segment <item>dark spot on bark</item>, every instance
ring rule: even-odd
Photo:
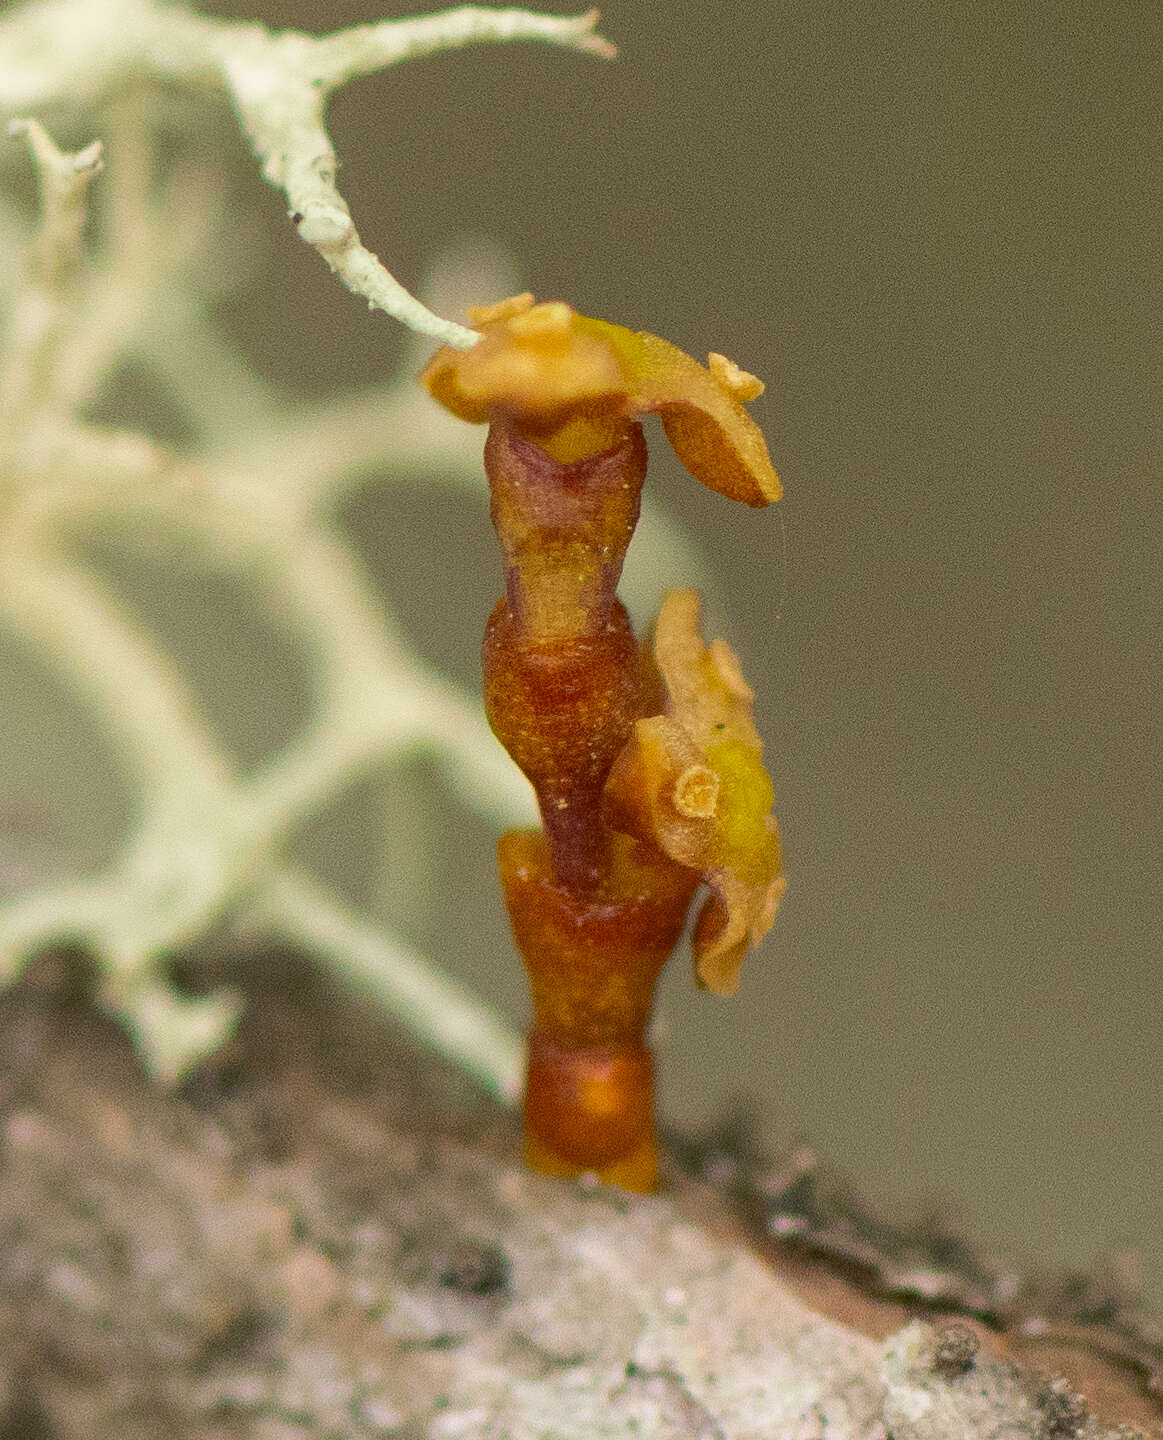
[[[235,1313],[219,1331],[209,1337],[195,1362],[195,1373],[205,1373],[227,1362],[255,1359],[260,1356],[266,1344],[278,1330],[278,1322],[269,1314],[256,1306],[248,1306]]]
[[[447,1331],[442,1331],[430,1336],[400,1339],[398,1343],[400,1350],[404,1352],[422,1352],[426,1351],[445,1352],[456,1350],[466,1343],[467,1336]]]
[[[948,1323],[938,1329],[934,1338],[932,1353],[932,1368],[943,1378],[952,1378],[967,1373],[974,1366],[979,1346],[979,1338],[970,1326],[960,1323]]]
[[[1084,1397],[1071,1391],[1065,1377],[1055,1376],[1044,1382],[1036,1392],[1035,1402],[1044,1419],[1046,1434],[1055,1439],[1078,1436],[1089,1418],[1089,1414]]]
[[[487,1295],[508,1289],[510,1268],[508,1258],[502,1249],[495,1244],[466,1239],[458,1242],[449,1250],[439,1271],[439,1284],[463,1294]]]

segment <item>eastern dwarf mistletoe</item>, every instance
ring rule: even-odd
[[[533,1003],[524,1109],[527,1159],[536,1170],[566,1176],[589,1172],[628,1189],[649,1190],[657,1178],[652,1057],[645,1040],[656,980],[679,938],[699,884],[710,888],[693,927],[694,966],[698,984],[721,995],[734,991],[745,952],[770,929],[784,885],[772,792],[751,710],[753,695],[728,644],[702,640],[696,590],[669,592],[650,635],[639,641],[615,590],[637,520],[648,455],[639,417],[656,413],[679,459],[697,479],[726,497],[759,507],[782,493],[762,435],[744,407],[763,391],[763,384],[718,353],[705,367],[661,338],[579,315],[562,301],[537,304],[525,294],[469,313],[482,338],[469,350],[441,349],[421,377],[431,394],[460,418],[490,424],[485,454],[493,523],[503,555],[505,591],[488,620],[483,649],[485,704],[492,729],[536,791],[541,829],[509,832],[498,843],[501,881],[514,934],[529,976]]]

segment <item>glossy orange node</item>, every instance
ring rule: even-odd
[[[763,436],[743,406],[762,392],[763,384],[720,354],[711,353],[707,368],[662,338],[580,315],[561,300],[536,304],[528,293],[469,313],[483,337],[469,350],[438,350],[420,378],[431,394],[461,419],[483,423],[499,412],[510,416],[520,431],[556,459],[571,461],[613,446],[634,418],[657,413],[679,459],[695,478],[725,496],[759,507],[778,499],[782,491]]]
[[[699,593],[688,589],[667,594],[656,625],[653,655],[666,696],[663,714],[637,720],[632,738],[613,765],[605,789],[605,815],[611,826],[656,846],[668,858],[697,872],[713,892],[698,916],[692,941],[698,983],[722,995],[734,992],[745,952],[769,931],[786,883],[781,873],[779,834],[772,811],[773,795],[751,709],[753,693],[743,678],[736,655],[722,639],[707,647],[699,632]]]
[[[591,1049],[553,1045],[535,1031],[530,1037],[526,1092],[523,1110],[526,1132],[526,1162],[535,1170],[567,1179],[591,1172],[606,1183],[647,1192],[657,1185],[658,1154],[654,1128],[654,1071],[652,1055],[645,1046]]]

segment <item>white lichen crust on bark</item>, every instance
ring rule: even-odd
[[[104,1004],[128,1024],[156,1076],[174,1081],[225,1038],[238,1013],[232,994],[184,995],[167,980],[168,959],[226,921],[241,933],[273,932],[320,951],[498,1094],[512,1100],[517,1088],[521,1042],[487,1005],[288,862],[284,847],[298,826],[367,773],[427,756],[461,801],[501,828],[532,817],[529,791],[494,741],[474,700],[413,650],[336,522],[346,498],[370,473],[482,495],[478,438],[437,411],[413,383],[414,349],[400,378],[328,401],[296,403],[265,381],[216,329],[206,291],[222,284],[228,215],[218,153],[197,153],[204,136],[184,123],[177,147],[164,121],[173,104],[234,108],[268,179],[283,190],[299,231],[349,287],[424,336],[467,345],[476,337],[404,291],[360,241],[335,180],[337,161],[324,124],[327,97],[347,80],[409,58],[478,43],[535,41],[602,56],[613,50],[595,31],[596,12],[570,18],[472,7],[314,36],[206,17],[164,0],[43,0],[10,8],[0,20],[0,107],[12,120],[8,170],[25,150],[40,181],[40,216],[32,228],[18,207],[0,198],[0,235],[24,261],[0,272],[0,625],[83,701],[131,782],[134,822],[120,853],[104,871],[0,888],[0,984],[13,981],[31,956],[58,942],[80,942],[99,960]],[[308,722],[283,749],[244,773],[209,724],[201,696],[146,622],[80,555],[76,537],[127,530],[160,556],[180,550],[235,578],[291,632],[310,680]],[[177,446],[99,420],[102,391],[126,360],[143,368],[165,393],[192,439]],[[461,307],[491,292],[490,275],[478,269],[472,286],[435,297]],[[83,137],[74,152],[55,144],[44,117],[59,134]],[[102,203],[86,212],[96,182]]]

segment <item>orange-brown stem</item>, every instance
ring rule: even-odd
[[[526,640],[507,601],[501,600],[490,617],[483,649],[485,708],[493,730],[535,789],[558,878],[575,890],[589,891],[598,885],[606,863],[606,833],[601,820],[602,790],[614,759],[626,743],[640,711],[637,648],[625,610],[616,601],[604,626],[598,632],[553,643]]]
[[[503,415],[494,416],[483,456],[491,494],[490,514],[502,548],[507,601],[518,632],[528,644],[551,643],[600,633],[609,619],[625,554],[638,519],[647,458],[641,426],[629,423],[617,445],[567,464],[554,459]]]
[[[642,712],[637,649],[628,619],[614,592],[638,514],[647,456],[640,426],[629,423],[614,447],[569,463],[555,460],[503,415],[495,416],[485,448],[485,467],[490,483],[492,516],[504,557],[506,595],[490,616],[483,649],[486,712],[496,734],[535,789],[558,878],[579,891],[594,890],[606,866],[606,833],[601,820],[601,793],[612,764]]]
[[[609,866],[601,890],[581,895],[555,874],[546,837],[534,830],[506,834],[499,843],[500,874],[514,934],[529,977],[534,1009],[526,1100],[526,1125],[535,1153],[558,1157],[558,1173],[598,1170],[629,1186],[624,1163],[634,1157],[634,1188],[651,1188],[654,1143],[652,1061],[644,1040],[658,975],[679,938],[697,877],[625,837],[611,837]]]
[[[640,655],[615,590],[639,511],[647,454],[637,417],[657,413],[679,458],[698,479],[722,494],[757,506],[779,498],[779,485],[761,434],[743,408],[763,385],[719,354],[705,368],[660,338],[580,316],[562,301],[538,305],[526,294],[469,313],[482,334],[470,350],[441,349],[421,377],[432,395],[463,420],[491,422],[485,453],[492,518],[503,552],[505,595],[489,618],[483,649],[486,707],[493,730],[536,789],[543,831],[505,836],[500,848],[502,878],[515,934],[530,977],[534,1003],[526,1103],[527,1155],[533,1167],[557,1175],[595,1168],[609,1182],[643,1190],[653,1185],[657,1161],[652,1115],[653,1069],[644,1039],[656,978],[678,937],[695,886],[706,877],[716,893],[696,935],[708,983],[729,990],[742,948],[766,928],[777,897],[773,831],[758,811],[766,792],[753,773],[759,749],[745,704],[750,695],[729,649],[702,645],[689,597],[667,600],[680,619],[650,660]],[[731,825],[717,812],[722,789]]]
[[[641,428],[628,422],[612,447],[570,462],[555,459],[504,415],[495,415],[485,451],[492,517],[503,551],[506,593],[489,617],[483,649],[486,712],[495,733],[536,790],[543,831],[510,833],[499,843],[501,878],[517,943],[529,974],[534,1007],[525,1103],[527,1157],[536,1168],[559,1175],[594,1170],[625,1187],[650,1189],[658,1167],[653,1115],[653,1061],[644,1039],[659,971],[678,940],[696,881],[695,874],[610,829],[602,814],[605,783],[647,702],[638,647],[615,589],[638,514],[646,457]]]

